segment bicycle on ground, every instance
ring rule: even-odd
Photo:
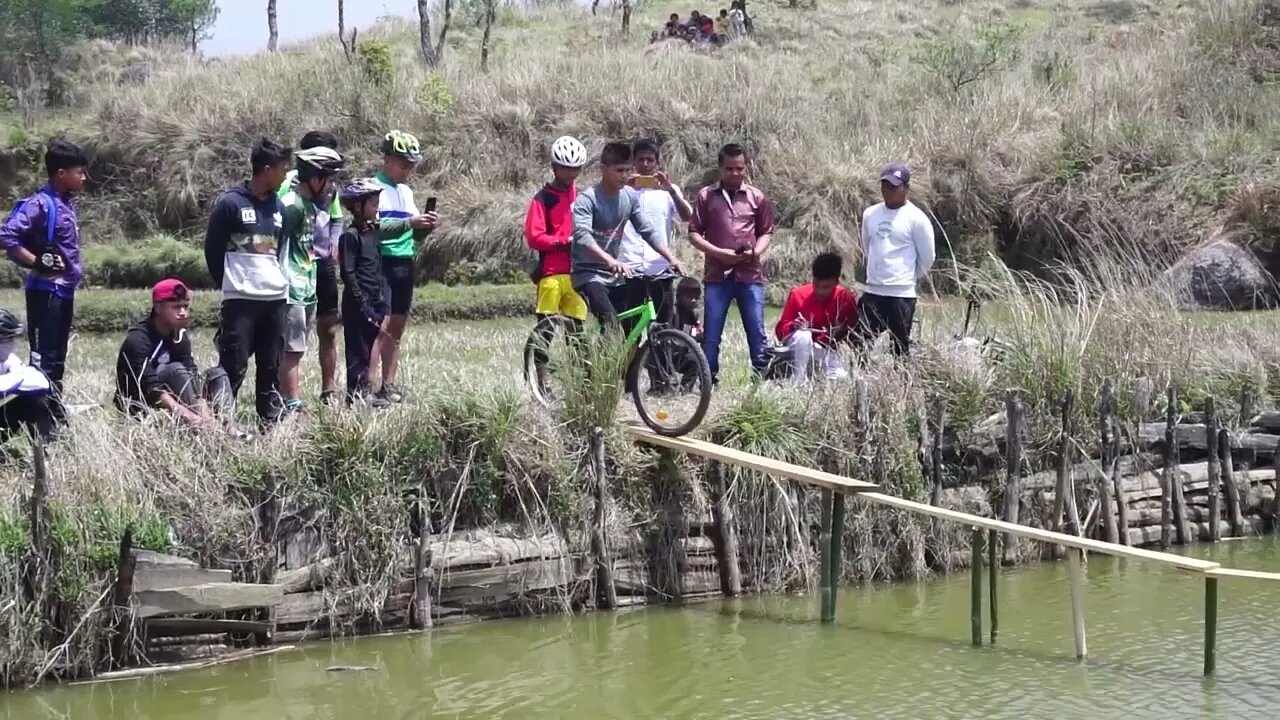
[[[670,437],[682,436],[692,431],[702,422],[709,408],[712,391],[710,368],[699,343],[686,328],[691,325],[682,316],[675,290],[685,277],[674,272],[654,275],[634,275],[618,282],[641,281],[646,285],[646,299],[638,305],[617,314],[621,324],[632,326],[624,341],[631,355],[626,367],[623,391],[629,395],[641,421],[655,433]],[[524,352],[524,374],[526,383],[537,402],[553,408],[562,402],[563,394],[557,386],[566,380],[565,362],[584,362],[582,357],[574,358],[574,322],[568,318],[556,317],[550,329],[535,329],[526,342]],[[655,288],[665,295],[668,317],[659,318],[652,296]],[[683,411],[689,411],[682,421],[677,415]]]

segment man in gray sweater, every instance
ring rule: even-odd
[[[670,264],[675,272],[684,274],[684,268],[670,252],[661,234],[646,218],[641,209],[639,192],[627,185],[631,172],[631,148],[625,143],[610,143],[605,146],[600,159],[602,177],[599,183],[580,192],[573,206],[573,236],[571,248],[572,269],[571,278],[574,287],[603,327],[617,326],[620,306],[627,304],[627,286],[615,284],[617,278],[629,276],[629,269],[617,259],[625,237],[625,227],[629,221],[639,236]]]

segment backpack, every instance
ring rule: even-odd
[[[19,200],[6,218],[6,224],[30,202],[34,201],[38,202],[41,195],[48,198],[48,208],[46,212],[46,241],[44,246],[37,251],[27,246],[27,249],[38,256],[53,244],[56,229],[57,211],[57,204],[54,198],[44,189],[40,189],[35,195]]]

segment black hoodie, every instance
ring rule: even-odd
[[[274,192],[265,198],[254,197],[247,184],[229,189],[215,204],[209,220],[205,242],[205,257],[210,274],[221,288],[224,299],[244,299],[266,301],[285,300],[288,286],[281,262],[283,207]]]

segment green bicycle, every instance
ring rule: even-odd
[[[644,302],[617,315],[623,324],[635,323],[624,341],[632,353],[625,372],[625,387],[642,422],[656,433],[670,437],[684,436],[700,424],[708,411],[712,392],[712,382],[709,366],[698,341],[682,328],[660,320],[650,293]],[[555,383],[565,374],[559,371],[565,362],[573,362],[569,349],[577,329],[573,320],[557,317],[548,319],[531,333],[524,350],[524,375],[531,392],[538,402],[550,408],[560,401]],[[675,308],[672,281],[682,277],[674,274],[632,277],[667,294],[667,307]]]

